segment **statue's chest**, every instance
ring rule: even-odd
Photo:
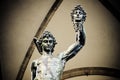
[[[37,72],[41,74],[39,75],[45,75],[48,76],[46,75],[53,77],[60,75],[60,74],[63,70],[64,66],[64,64],[60,59],[56,58],[44,58],[40,60],[37,62]]]

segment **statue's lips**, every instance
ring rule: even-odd
[[[75,22],[81,22],[81,20],[76,19]]]
[[[44,48],[49,49],[53,48],[51,47],[53,46],[47,46]]]
[[[50,47],[45,47],[48,48],[52,48]]]

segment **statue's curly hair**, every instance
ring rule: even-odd
[[[83,21],[87,20],[86,19],[86,13],[81,6],[82,5],[78,5],[72,10],[71,14],[72,20],[73,22],[74,16],[73,18],[73,13],[74,15],[76,10],[80,10],[81,14],[83,14],[82,22]]]
[[[42,52],[42,45],[41,45],[44,38],[49,38],[50,36],[53,40],[53,46],[52,53],[54,50],[54,48],[57,43],[55,38],[49,31],[45,31],[40,38],[39,41],[40,52]]]

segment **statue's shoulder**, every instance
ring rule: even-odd
[[[32,65],[37,66],[37,62],[38,63],[40,59],[36,59],[32,61]]]
[[[65,56],[65,52],[65,51],[58,54],[58,58],[63,59],[66,55]]]

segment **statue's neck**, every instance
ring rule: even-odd
[[[75,23],[74,26],[77,27],[82,27],[84,25],[80,23]]]
[[[43,51],[42,54],[44,56],[52,56],[52,52],[50,50],[49,52]]]

